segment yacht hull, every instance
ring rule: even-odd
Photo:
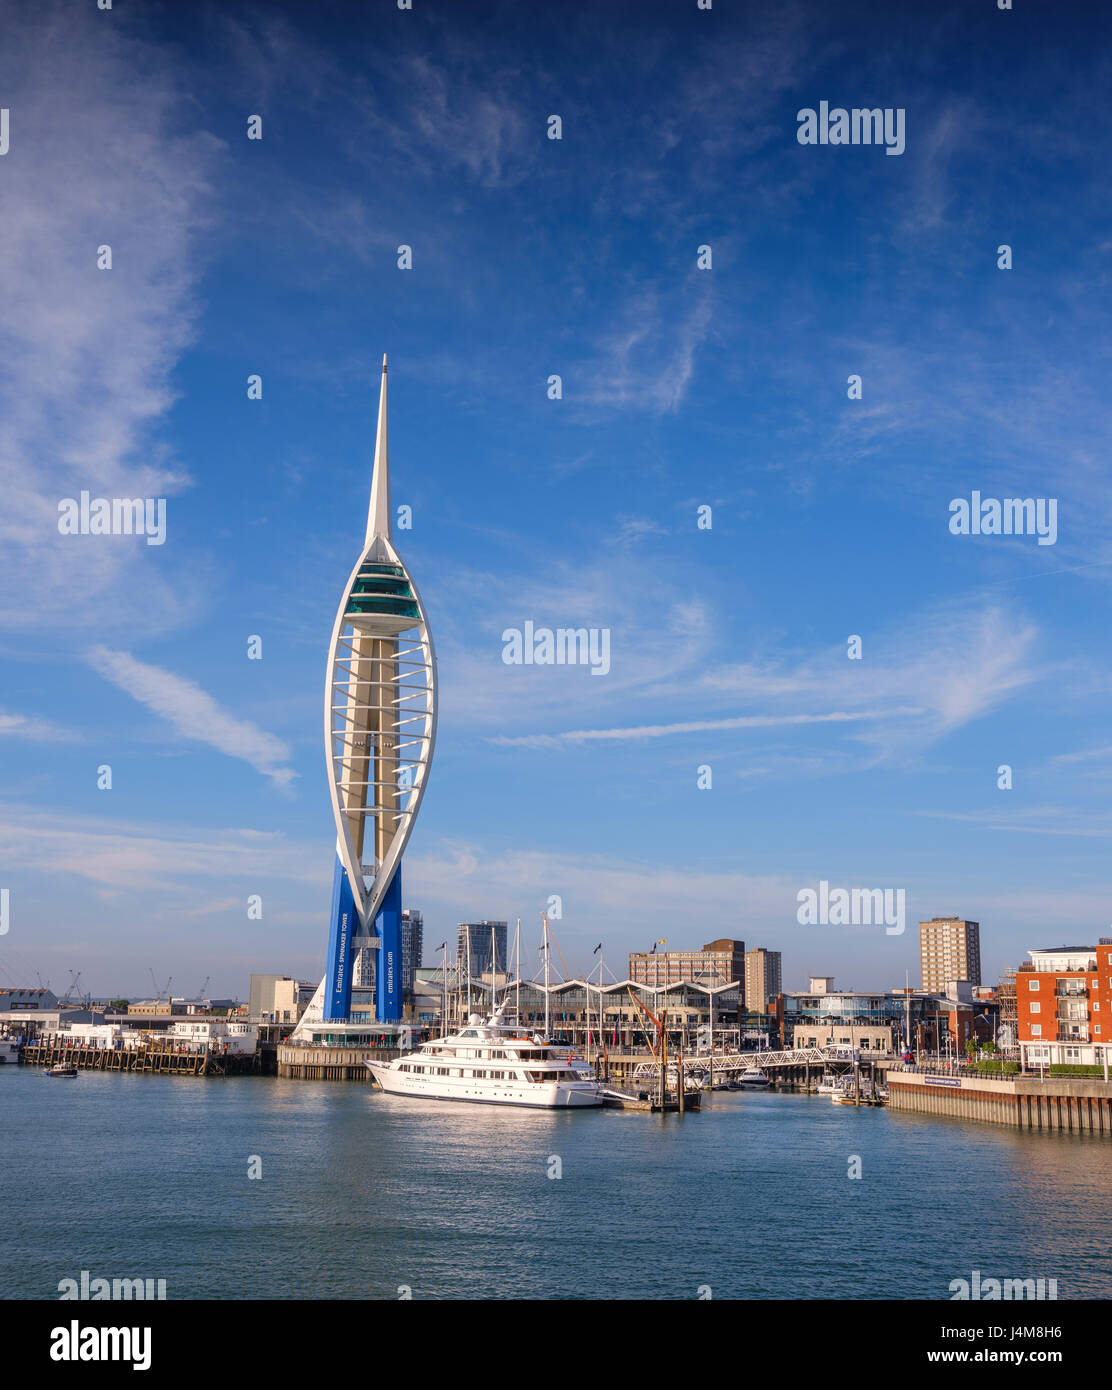
[[[401,1073],[387,1064],[374,1063],[365,1058],[364,1063],[384,1093],[414,1098],[548,1109],[599,1107],[603,1106],[603,1097],[597,1086],[590,1082],[559,1082],[526,1084],[514,1081],[484,1082],[480,1088],[466,1078],[458,1079]]]

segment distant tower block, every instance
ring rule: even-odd
[[[387,368],[384,356],[372,485],[364,549],[343,591],[331,637],[325,692],[324,729],[330,789],[337,836],[326,976],[315,1002],[325,1023],[349,1018],[356,950],[370,946],[378,949],[375,971],[376,1020],[387,1024],[402,1019],[402,925],[401,858],[412,831],[434,752],[436,721],[436,660],[426,616],[418,591],[392,542],[387,423]]]

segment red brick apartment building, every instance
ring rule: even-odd
[[[1101,1065],[1112,1040],[1112,938],[1101,938],[1096,946],[1061,947],[1028,952],[1032,960],[1019,966],[1016,976],[1016,999],[1018,1039],[1023,1060],[1030,1064]]]

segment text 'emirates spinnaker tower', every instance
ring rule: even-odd
[[[325,1023],[350,1017],[354,952],[360,947],[377,947],[375,1016],[380,1023],[397,1022],[402,1018],[401,973],[402,855],[413,828],[433,756],[436,725],[436,660],[425,611],[416,587],[393,545],[389,479],[387,415],[387,365],[384,357],[370,504],[364,549],[344,589],[332,633],[326,678],[324,732],[337,840],[326,975],[321,1003]]]

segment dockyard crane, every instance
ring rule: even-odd
[[[70,982],[66,994],[61,1002],[67,1002],[71,1001],[80,981],[81,971],[70,972]],[[78,995],[78,1001],[80,1004],[80,995]]]
[[[199,1001],[203,999],[208,985],[211,979],[211,976],[207,976],[197,992],[197,998]]]
[[[156,992],[156,1001],[161,1002],[164,996],[168,996],[169,991],[172,980],[172,976],[168,978],[165,986],[160,990],[152,968],[149,968],[149,973],[151,977],[153,986]]]

